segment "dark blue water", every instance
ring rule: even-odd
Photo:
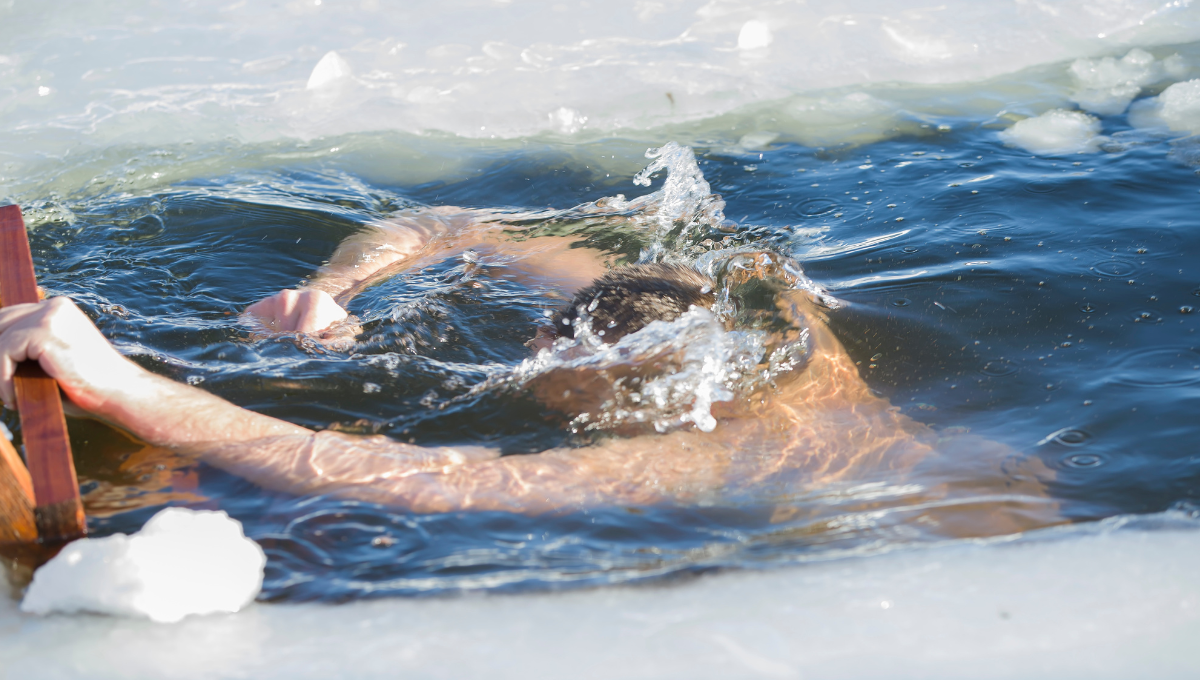
[[[1186,141],[1124,129],[1122,119],[1105,120],[1112,142],[1101,154],[1038,158],[1001,144],[994,130],[972,120],[867,146],[824,149],[785,145],[743,155],[697,146],[701,169],[741,229],[738,239],[771,245],[798,257],[811,277],[848,303],[830,319],[872,388],[912,417],[948,434],[970,432],[1006,443],[1047,468],[1049,489],[1067,520],[1087,521],[1124,513],[1156,512],[1196,496],[1200,483],[1195,417],[1200,410],[1200,351],[1196,333],[1200,304],[1200,180]],[[523,209],[566,208],[606,196],[649,191],[593,170],[588,156],[631,152],[629,142],[477,154],[473,179],[412,186],[377,186],[344,165],[295,165],[198,180],[151,195],[109,194],[61,201],[75,219],[45,222],[30,236],[43,287],[78,300],[110,339],[152,371],[198,385],[241,405],[311,427],[386,434],[419,444],[484,443],[518,455],[570,443],[562,422],[529,398],[508,394],[464,398],[471,386],[527,355],[522,343],[552,301],[512,283],[463,286],[462,263],[452,262],[385,284],[354,302],[366,322],[356,351],[343,354],[292,338],[252,339],[236,318],[245,305],[302,280],[360,225],[404,206],[433,205]],[[133,531],[166,503],[227,510],[270,555],[264,599],[330,599],[602,584],[885,549],[904,543],[905,508],[858,530],[830,529],[829,517],[780,521],[769,502],[746,501],[713,508],[615,508],[537,517],[478,512],[424,516],[355,502],[272,494],[211,467],[183,462],[170,483],[121,467],[139,447],[97,424],[73,422],[75,446],[83,489],[125,488],[129,510],[91,510],[94,532]],[[624,234],[592,234],[614,252],[636,253],[641,244]],[[388,300],[421,299],[419,312],[397,320],[386,314]]]

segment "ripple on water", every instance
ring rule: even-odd
[[[1114,257],[1094,263],[1089,268],[1089,270],[1101,276],[1112,278],[1125,278],[1134,273],[1138,267],[1136,263],[1130,260]]]
[[[1058,444],[1071,447],[1076,447],[1084,445],[1091,439],[1091,435],[1085,431],[1081,430],[1068,428],[1058,431],[1051,440]]]
[[[901,297],[891,299],[890,304],[895,307],[906,307],[911,304],[911,300],[907,298]]]
[[[1018,368],[1015,363],[1006,359],[1000,358],[987,361],[979,370],[980,374],[990,377],[1003,377],[1011,375],[1017,372]]]
[[[1024,190],[1030,193],[1041,194],[1047,194],[1056,191],[1059,187],[1055,183],[1040,181],[1028,182],[1024,187]]]
[[[828,198],[814,198],[802,202],[797,205],[795,209],[796,213],[802,217],[817,217],[827,215],[836,211],[839,207],[838,203]]]
[[[1111,382],[1136,387],[1169,387],[1186,385],[1200,382],[1200,354],[1188,348],[1157,348],[1138,350],[1130,353],[1120,360],[1110,377]]]
[[[1065,456],[1061,461],[1062,465],[1072,468],[1083,469],[1095,468],[1104,465],[1106,461],[1104,457],[1098,454],[1090,453],[1078,453]]]
[[[948,222],[949,227],[957,231],[979,236],[985,236],[991,233],[1012,230],[1016,224],[1016,219],[1006,213],[998,211],[979,211],[960,214]]]

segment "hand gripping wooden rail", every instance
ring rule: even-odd
[[[68,437],[62,402],[57,383],[43,372],[37,362],[27,361],[18,365],[14,381],[28,470],[7,441],[0,445],[0,522],[0,543],[27,542],[40,538],[43,543],[59,543],[85,536],[86,523]],[[16,206],[0,207],[0,307],[37,302],[39,298],[28,239],[20,208]],[[30,505],[36,534],[30,525]]]

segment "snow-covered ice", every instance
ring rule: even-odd
[[[619,587],[562,593],[363,601],[346,604],[257,604],[232,616],[194,617],[172,626],[108,617],[32,617],[20,615],[12,603],[0,599],[0,677],[181,680],[235,677],[269,680],[486,677],[496,679],[538,677],[666,679],[791,678],[1047,678],[1193,678],[1200,675],[1200,572],[1200,527],[1183,513],[1171,513],[1045,530],[1021,540],[973,542],[767,570],[718,574],[663,587]]]

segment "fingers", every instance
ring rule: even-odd
[[[54,298],[47,302],[13,305],[0,310],[0,398],[7,409],[14,410],[16,402],[13,378],[18,364],[23,361],[40,359],[44,351],[43,345],[51,330],[55,318],[78,310],[68,298]]]
[[[324,329],[335,323],[342,321],[347,317],[346,311],[334,301],[332,297],[323,291],[310,289],[303,291],[300,298],[297,302],[296,309],[297,318],[296,329],[302,332],[312,332]]]
[[[322,330],[346,318],[348,314],[327,292],[316,289],[304,289],[300,290],[284,290],[247,308],[246,312],[258,318],[274,331],[312,333]]]

